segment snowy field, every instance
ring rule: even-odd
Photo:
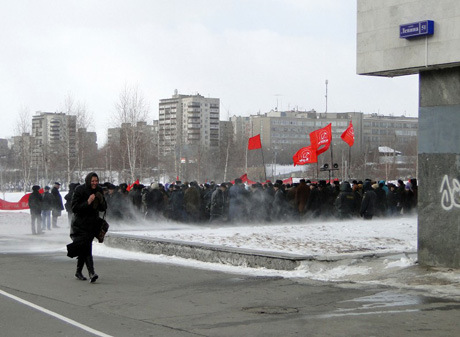
[[[345,221],[335,221],[277,224],[243,224],[238,226],[225,224],[221,227],[209,226],[205,224],[193,225],[180,224],[166,221],[147,222],[140,220],[134,224],[112,223],[109,231],[120,233],[143,236],[256,250],[315,256],[350,255],[360,253],[371,253],[388,254],[388,257],[365,261],[349,260],[345,263],[333,264],[314,262],[303,265],[293,271],[281,271],[240,267],[202,262],[175,257],[132,252],[113,248],[94,242],[93,247],[93,254],[97,257],[138,260],[153,263],[162,263],[177,264],[195,268],[210,269],[231,273],[264,276],[277,276],[300,279],[340,282],[357,282],[363,284],[382,283],[403,288],[409,282],[407,278],[418,278],[411,287],[421,288],[442,293],[446,291],[460,296],[460,272],[452,271],[435,270],[419,275],[411,269],[416,263],[417,231],[417,217],[407,217],[367,220],[357,219]],[[59,228],[48,231],[43,235],[31,235],[30,212],[26,211],[0,211],[0,253],[17,252],[60,252],[65,256],[66,252],[65,245],[70,242],[66,212],[59,219]],[[6,194],[6,201],[18,201],[22,194]],[[420,278],[435,280],[426,285]],[[438,283],[445,283],[440,290]],[[397,277],[389,275],[401,275]]]

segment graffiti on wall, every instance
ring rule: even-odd
[[[441,205],[444,210],[448,211],[455,207],[456,208],[460,208],[460,184],[459,180],[455,179],[455,178],[450,181],[448,176],[446,174],[442,180],[440,191],[441,195]]]

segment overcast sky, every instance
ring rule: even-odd
[[[356,0],[84,0],[73,1],[67,0],[0,0],[0,138],[13,137],[20,109],[29,109],[32,116],[37,111],[55,112],[62,109],[66,96],[85,104],[94,119],[93,131],[98,131],[99,145],[105,142],[107,128],[116,126],[113,121],[114,106],[124,85],[137,86],[149,103],[151,120],[158,118],[158,99],[170,98],[176,88],[182,94],[198,94],[221,99],[221,120],[226,120],[229,116],[263,113],[275,108],[326,111],[325,81],[328,80],[328,112],[361,111],[367,113],[375,113],[414,116],[418,115],[418,77],[387,78],[360,76],[356,74]]]

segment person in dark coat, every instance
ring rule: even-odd
[[[373,189],[370,181],[366,181],[363,186],[363,190],[364,192],[360,210],[360,214],[364,219],[371,220],[374,215],[375,211],[375,207],[377,196],[374,190]]]
[[[225,221],[226,198],[226,194],[225,192],[227,188],[225,182],[217,186],[211,196],[210,209],[210,217],[209,222],[213,223],[216,222],[221,222]]]
[[[234,185],[229,188],[228,196],[229,198],[229,221],[241,221],[247,218],[247,205],[249,197],[250,192],[246,190],[244,185],[241,179],[237,178]]]
[[[30,209],[32,234],[34,235],[39,234],[43,234],[41,222],[42,197],[39,191],[41,186],[35,185],[32,188],[32,192],[29,197],[28,204]]]
[[[308,199],[310,192],[310,188],[307,184],[305,179],[301,179],[299,185],[296,190],[295,195],[295,200],[297,207],[299,215],[302,216],[304,215],[306,211],[306,207]]]
[[[338,218],[343,219],[351,219],[353,215],[355,207],[355,203],[356,201],[350,183],[347,181],[343,181],[340,186],[340,192],[335,201],[335,206]]]
[[[274,187],[275,192],[272,204],[272,208],[271,215],[272,221],[279,222],[277,221],[288,220],[286,219],[287,207],[287,202],[286,198],[285,193],[282,187],[282,182],[276,182],[273,187]]]
[[[150,219],[161,216],[162,212],[163,202],[164,201],[162,191],[161,193],[159,183],[155,182],[150,185],[150,187],[144,190],[143,197],[142,201],[144,206],[145,218]]]
[[[85,263],[88,270],[90,281],[92,284],[98,279],[98,275],[95,273],[92,252],[92,241],[99,231],[100,227],[100,223],[99,212],[104,212],[107,208],[107,204],[104,197],[102,188],[99,185],[99,180],[98,175],[94,172],[90,172],[85,179],[85,184],[81,185],[76,188],[71,201],[72,211],[74,215],[71,226],[70,237],[80,247],[77,259],[77,267],[75,277],[81,280],[86,280],[86,277],[81,273]]]
[[[376,210],[375,215],[378,216],[383,217],[387,215],[388,204],[387,199],[387,194],[385,191],[384,186],[385,188],[385,183],[382,181],[380,181],[374,190],[377,196],[376,203]]]
[[[184,205],[187,216],[187,221],[193,223],[200,221],[201,198],[200,190],[198,185],[196,181],[192,181],[189,186],[184,192]]]
[[[52,227],[54,228],[58,228],[57,223],[58,217],[61,216],[61,213],[64,208],[62,200],[62,198],[59,192],[60,184],[59,182],[55,182],[51,192],[54,198],[54,200],[52,208]]]
[[[66,201],[64,205],[64,207],[68,215],[68,223],[70,227],[71,223],[71,222],[73,214],[71,207],[71,202],[74,191],[76,187],[80,185],[79,183],[70,183],[69,185],[69,189],[68,193],[64,196],[64,198]]]
[[[183,189],[180,185],[176,184],[175,183],[174,188],[174,189],[171,194],[169,208],[170,206],[170,215],[171,219],[176,220],[174,221],[182,222],[186,220],[186,217],[184,205],[184,192],[185,186]]]
[[[51,230],[51,212],[53,207],[54,199],[50,192],[50,188],[49,186],[45,186],[44,188],[44,192],[42,196],[42,209],[41,213],[42,223],[42,230],[46,229]]]

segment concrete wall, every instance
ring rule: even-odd
[[[418,255],[420,264],[460,268],[460,67],[442,70],[425,72],[420,73],[419,146],[418,164],[419,168],[419,191]]]
[[[386,76],[395,76],[418,73],[422,69],[438,69],[442,67],[459,66],[460,34],[460,0],[388,0],[382,1],[358,0],[357,41],[357,74],[364,74]],[[399,25],[404,24],[432,19],[435,23],[434,34],[428,38],[422,37],[410,39],[399,38]]]
[[[396,0],[376,1],[358,0],[357,65],[357,73],[362,74],[384,76],[394,76],[419,73],[419,91],[418,172],[419,176],[418,205],[418,259],[420,264],[456,268],[460,268],[460,0]],[[435,20],[434,36],[422,37],[407,40],[399,38],[399,25],[424,20]]]

